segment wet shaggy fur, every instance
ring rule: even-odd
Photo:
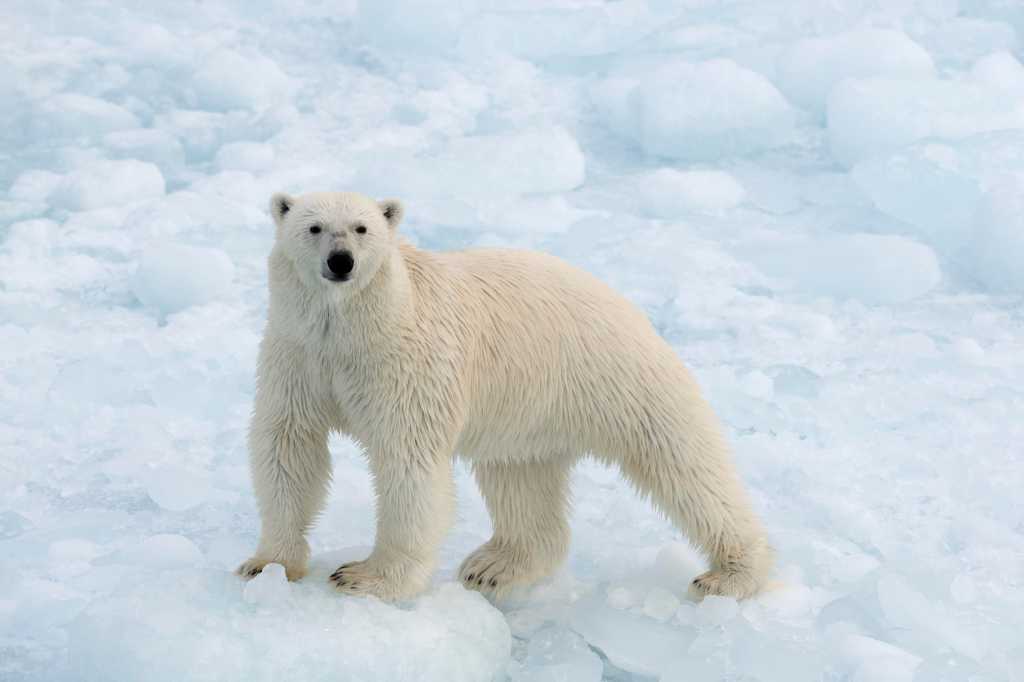
[[[252,475],[263,527],[257,553],[238,569],[243,576],[255,575],[269,562],[283,563],[291,580],[304,576],[309,553],[305,534],[324,503],[331,472],[327,442],[331,430],[352,436],[366,451],[376,490],[377,543],[367,559],[341,566],[330,578],[340,591],[399,600],[427,587],[454,509],[453,455],[469,460],[493,521],[493,537],[464,560],[458,576],[468,587],[497,594],[544,577],[564,560],[569,543],[568,487],[572,465],[586,453],[619,467],[625,477],[707,554],[712,569],[693,581],[695,593],[749,597],[762,589],[771,567],[771,552],[736,473],[716,419],[689,372],[640,311],[593,276],[542,253],[495,249],[440,253],[416,249],[396,236],[403,209],[397,201],[376,202],[355,193],[324,193],[271,199],[278,237],[269,259],[270,306],[259,358],[257,391],[250,433]],[[326,258],[341,251],[351,254],[355,266],[346,282],[325,277]]]

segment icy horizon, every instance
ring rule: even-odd
[[[0,10],[0,454],[0,680],[424,680],[992,682],[1022,679],[1024,617],[1024,7],[1015,0],[556,0],[143,3],[126,4],[13,1]],[[404,236],[425,249],[507,246],[547,251],[594,273],[642,308],[695,374],[725,425],[739,470],[778,552],[777,588],[757,599],[688,601],[685,587],[704,568],[692,548],[612,470],[586,462],[574,474],[573,539],[568,562],[555,577],[504,602],[492,603],[452,581],[461,560],[491,534],[486,509],[465,466],[457,467],[458,513],[429,593],[399,605],[337,595],[326,580],[340,562],[363,557],[373,542],[373,496],[365,462],[354,442],[333,438],[334,482],[329,504],[312,533],[311,575],[291,585],[275,569],[246,584],[231,572],[254,548],[259,527],[245,449],[256,353],[266,314],[266,260],[274,235],[266,207],[273,191],[351,190],[404,201]]]

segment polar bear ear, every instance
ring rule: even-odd
[[[400,201],[396,199],[386,199],[378,202],[378,205],[393,232],[396,229],[401,221],[404,214],[404,210]]]
[[[294,198],[284,193],[275,193],[270,200],[270,211],[277,226],[280,227],[283,223],[288,213],[291,209],[294,203]]]

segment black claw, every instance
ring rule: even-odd
[[[466,577],[467,582],[471,582],[474,580],[475,576],[475,574],[469,574],[467,578]]]
[[[482,586],[483,582],[483,578],[482,577],[477,580],[477,584],[478,586]]]
[[[490,587],[496,587],[497,584],[496,579],[491,579],[489,583]]]
[[[261,569],[255,568],[249,570],[248,574],[251,578],[257,575],[261,572]]]

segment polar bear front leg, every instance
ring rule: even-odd
[[[550,461],[474,463],[474,473],[492,519],[493,537],[466,558],[459,571],[459,578],[466,587],[501,597],[515,586],[529,584],[547,575],[563,561],[568,550],[570,533],[568,523],[570,460],[559,459]]]
[[[413,596],[427,587],[436,564],[438,550],[454,514],[454,483],[451,454],[442,447],[427,456],[410,460],[409,454],[385,450],[370,453],[370,465],[377,497],[377,532],[374,550],[366,560],[343,564],[329,578],[341,592],[358,595],[373,595],[389,601]]]
[[[328,446],[328,428],[318,391],[303,370],[301,353],[273,339],[266,339],[262,345],[256,396],[249,434],[250,466],[261,522],[260,540],[255,554],[236,570],[244,578],[255,577],[269,562],[284,565],[289,580],[297,580],[305,574],[309,555],[309,547],[305,535],[324,503],[330,481],[331,467]]]
[[[330,465],[326,432],[318,433],[284,426],[277,430],[254,434],[251,455],[252,477],[260,511],[261,523],[260,541],[254,556],[240,566],[237,572],[247,578],[255,576],[270,562],[284,565],[289,580],[297,580],[305,574],[309,553],[309,547],[305,535],[324,502],[330,477]]]

